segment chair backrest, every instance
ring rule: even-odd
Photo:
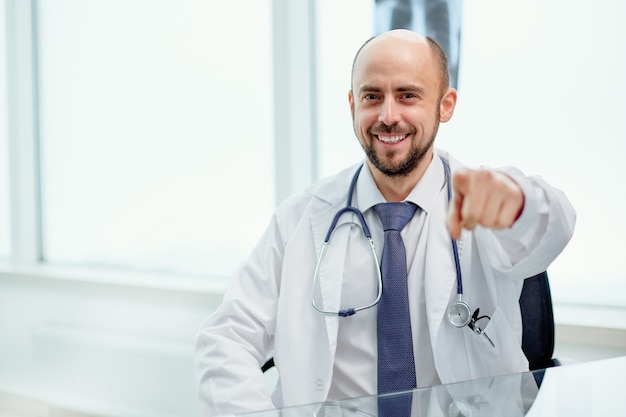
[[[531,370],[553,367],[557,363],[553,358],[555,339],[555,330],[553,308],[547,272],[543,272],[525,280],[519,301],[522,317],[523,330],[522,343],[522,349],[529,361],[529,366]]]

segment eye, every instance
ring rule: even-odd
[[[407,92],[408,93],[403,93],[402,97],[405,99],[414,99],[419,97],[414,93],[411,93]]]
[[[364,101],[368,101],[377,100],[379,98],[376,94],[370,93],[369,94],[365,94],[363,97]]]

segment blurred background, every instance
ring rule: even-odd
[[[385,25],[411,13],[413,29],[429,31],[414,2],[361,0],[248,0],[233,2],[201,0],[0,0],[0,415],[199,416],[194,368],[194,334],[219,302],[233,270],[245,258],[265,228],[275,206],[290,194],[363,158],[352,128],[347,100],[352,59],[361,44]],[[611,0],[583,1],[549,0],[459,0],[450,2],[448,42],[460,99],[453,120],[442,126],[436,144],[471,166],[517,166],[528,174],[539,175],[564,191],[579,213],[574,239],[549,269],[557,324],[557,356],[582,361],[626,355],[626,282],[620,259],[625,249],[626,218],[621,212],[626,174],[626,128],[622,116],[626,94],[626,3]],[[412,8],[400,14],[390,3]]]

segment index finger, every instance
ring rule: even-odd
[[[464,171],[459,171],[454,174],[452,185],[452,191],[453,195],[450,204],[447,222],[448,228],[453,239],[458,239],[461,235],[462,225],[463,219],[462,214],[462,210],[464,198],[468,185],[468,174]]]

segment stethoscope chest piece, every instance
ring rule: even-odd
[[[458,328],[466,327],[470,322],[472,317],[472,313],[470,308],[468,304],[463,301],[459,298],[459,299],[450,305],[448,309],[448,319],[451,324]]]

